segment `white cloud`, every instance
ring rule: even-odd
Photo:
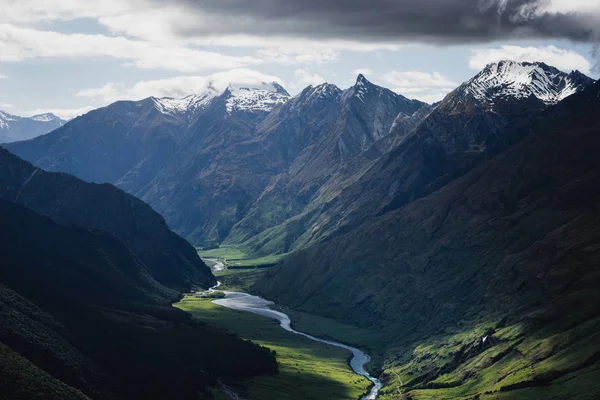
[[[99,100],[103,101],[112,102],[121,95],[123,88],[113,82],[109,82],[99,88],[90,88],[82,90],[76,93],[76,97],[82,97],[91,98],[95,100]]]
[[[52,113],[62,119],[69,120],[86,113],[94,109],[96,107],[88,106],[84,106],[82,107],[69,109],[63,108],[39,108],[31,110],[28,110],[22,113],[24,115],[35,115],[47,113]]]
[[[439,101],[460,84],[438,72],[406,71],[391,71],[382,75],[380,79],[396,93],[428,103],[433,103]]]
[[[0,109],[10,109],[14,107],[14,105],[12,103],[0,102]]]
[[[584,73],[589,74],[592,68],[592,64],[582,55],[572,50],[562,49],[555,46],[535,47],[507,46],[496,48],[489,48],[475,49],[471,50],[471,55],[469,59],[469,68],[477,71],[483,69],[489,63],[505,60],[524,62],[528,62],[541,61],[567,72],[574,70],[579,70]]]
[[[595,11],[600,12],[600,3],[594,0],[547,0],[543,6],[540,11],[551,12],[559,12],[563,13],[574,12],[582,13],[591,12]]]
[[[282,65],[307,64],[313,64],[320,65],[326,62],[337,60],[339,57],[339,52],[331,50],[323,49],[322,51],[312,50],[305,50],[290,48],[266,48],[258,51],[257,54],[258,58],[266,62],[270,62]]]
[[[423,93],[413,96],[409,96],[412,98],[422,101],[426,103],[431,104],[441,101],[451,90],[447,90],[449,91],[440,92],[428,93]]]
[[[105,57],[130,60],[126,65],[136,66],[140,68],[161,68],[189,72],[211,69],[229,69],[249,65],[263,62],[255,57],[244,56],[239,57],[182,47],[156,44],[145,41],[131,40],[124,37],[112,37],[96,34],[69,34],[18,27],[8,24],[0,24],[0,61],[18,61],[37,58],[84,58]]]
[[[352,71],[353,76],[354,75],[358,75],[361,74],[368,77],[368,76],[373,75],[375,74],[373,70],[368,68],[359,68]]]
[[[79,18],[95,18],[108,15],[119,15],[126,12],[130,12],[141,5],[146,2],[142,0],[130,0],[126,1],[116,0],[104,0],[101,2],[96,2],[73,0],[3,0],[2,5],[2,13],[0,16],[0,21],[5,21],[24,23],[30,23],[43,21],[72,20]]]
[[[311,64],[318,65],[339,59],[339,49],[366,52],[383,46],[350,42],[326,41],[320,43],[291,39],[244,37],[236,37],[229,41],[225,38],[196,40],[196,43],[186,43],[170,40],[168,35],[162,36],[162,40],[149,40],[133,39],[123,36],[109,36],[98,34],[63,33],[52,31],[46,31],[0,22],[0,61],[15,62],[29,59],[52,58],[75,58],[84,59],[111,58],[125,60],[124,65],[147,69],[166,69],[187,72],[194,72],[213,69],[229,69],[269,63],[283,65]],[[257,49],[255,55],[236,56],[198,49],[199,44],[206,45],[263,47]],[[160,25],[146,23],[157,32],[161,31]],[[392,49],[398,46],[386,47]]]
[[[106,104],[119,100],[138,100],[152,96],[159,97],[183,97],[190,94],[199,94],[205,92],[209,87],[219,92],[224,91],[229,84],[254,85],[266,82],[276,82],[283,85],[283,81],[279,77],[265,74],[249,69],[235,69],[228,71],[220,72],[204,76],[184,76],[155,80],[141,81],[130,87],[112,82],[107,83],[101,87],[81,90],[75,96],[88,98]]]
[[[407,88],[429,88],[452,87],[458,86],[458,84],[438,72],[429,73],[418,71],[407,71],[403,72],[399,71],[391,71],[382,76],[383,80],[393,86]]]
[[[304,69],[296,69],[294,73],[298,80],[290,85],[292,89],[299,88],[303,88],[310,85],[316,86],[325,82],[325,78],[318,74],[309,71]]]
[[[8,77],[6,75],[2,74],[0,74],[0,79],[5,79]]]
[[[401,46],[396,43],[374,42],[368,43],[352,40],[329,39],[319,40],[273,35],[253,35],[237,33],[233,34],[222,31],[223,19],[201,12],[197,7],[190,7],[184,4],[163,4],[150,0],[105,0],[99,3],[74,0],[6,0],[9,4],[3,4],[3,13],[0,17],[0,22],[16,23],[18,25],[43,21],[65,21],[86,18],[94,19],[109,30],[112,34],[180,47],[193,46],[212,46],[262,49],[259,55],[271,61],[285,64],[298,63],[321,63],[337,59],[340,51],[367,52],[382,50],[398,50]],[[204,27],[203,32],[193,36],[189,35],[189,28],[195,30],[200,26]],[[240,17],[237,21],[238,25],[244,23],[256,23]],[[221,32],[217,35],[212,35],[217,31]]]

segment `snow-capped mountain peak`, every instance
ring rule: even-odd
[[[10,114],[0,110],[0,143],[5,143],[30,139],[37,136],[45,134],[63,125],[65,122],[53,114],[49,113],[36,115],[32,117],[23,117]]]
[[[533,96],[549,105],[555,104],[565,98],[583,89],[594,82],[592,79],[577,71],[568,74],[541,62],[526,62],[503,61],[487,65],[486,68],[469,81],[461,86],[459,90],[472,95],[478,100],[493,106],[495,102],[508,99],[523,99]]]
[[[280,85],[276,82],[268,83],[263,83],[256,85],[249,85],[231,84],[225,91],[226,97],[226,105],[228,113],[236,111],[248,111],[252,112],[257,111],[269,112],[276,106],[286,103],[290,97],[289,93]]]
[[[174,98],[170,97],[158,98],[152,97],[155,108],[161,113],[173,116],[185,116],[199,109],[206,107],[219,94],[214,88],[208,88],[204,93],[197,95],[191,95],[181,98]]]
[[[44,114],[40,114],[32,116],[31,119],[40,122],[48,122],[53,121],[60,120],[60,118],[52,113],[42,113]]]
[[[313,98],[325,99],[333,97],[337,97],[343,92],[335,84],[324,83],[317,86],[310,88],[312,89],[309,94],[310,97]]]
[[[356,82],[353,88],[352,88],[355,95],[357,97],[361,100],[364,101],[364,96],[368,93],[370,88],[374,87],[374,85],[369,81],[366,78],[363,74],[358,74]]]
[[[13,116],[2,111],[0,111],[0,129],[4,129],[6,130],[10,129],[10,121],[16,121],[18,117]]]
[[[223,90],[218,90],[210,85],[202,94],[195,94],[180,98],[165,97],[161,98],[151,97],[155,107],[161,113],[173,116],[189,116],[193,114],[197,111],[208,107],[214,99],[222,96],[225,100],[228,113],[235,111],[269,111],[276,106],[285,103],[290,97],[287,91],[280,85],[275,82],[271,83],[264,83],[264,82],[256,85],[236,84],[231,84]]]

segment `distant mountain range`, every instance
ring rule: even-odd
[[[367,217],[404,204],[437,189],[518,138],[503,134],[507,126],[521,123],[545,108],[591,84],[593,80],[578,72],[568,74],[542,63],[502,62],[490,65],[435,106],[409,99],[371,83],[361,74],[354,85],[345,91],[329,84],[307,88],[292,99],[280,85],[269,83],[248,87],[233,86],[221,92],[214,89],[181,99],[151,98],[136,102],[118,102],[80,117],[48,135],[29,141],[6,145],[9,150],[45,169],[70,173],[91,182],[110,182],[151,204],[175,231],[200,247],[235,244],[257,254],[287,253],[324,240],[357,225]],[[393,171],[402,168],[401,177]]]
[[[41,114],[30,117],[23,117],[12,115],[0,110],[0,144],[5,143],[26,140],[45,134],[65,124],[67,122],[51,113]]]
[[[374,332],[380,340],[366,344],[377,350],[385,386],[380,399],[415,398],[592,398],[600,392],[598,362],[600,311],[598,260],[600,184],[598,157],[600,84],[578,72],[566,73],[542,63],[503,62],[491,64],[434,105],[412,100],[373,84],[360,74],[354,85],[344,91],[330,84],[309,87],[293,98],[275,82],[215,89],[180,99],[160,98],[118,102],[86,114],[39,138],[5,145],[9,151],[45,169],[70,173],[90,182],[112,182],[131,196],[107,184],[90,184],[63,173],[47,173],[1,150],[0,197],[31,209],[0,203],[6,216],[28,221],[50,216],[54,221],[37,221],[57,242],[46,245],[62,248],[77,235],[68,229],[82,229],[80,248],[93,260],[99,253],[125,277],[115,298],[130,293],[125,312],[141,302],[146,307],[194,284],[207,286],[215,280],[186,243],[169,231],[164,222],[198,246],[235,245],[255,255],[290,253],[251,289],[279,303]],[[261,359],[253,373],[273,371],[270,355],[232,340],[231,344]],[[36,235],[13,228],[6,236],[22,246],[15,260],[26,258],[26,248],[39,249],[25,239]],[[11,290],[22,291],[28,281],[11,273],[4,280],[15,279]],[[49,262],[59,264],[71,255],[57,252]],[[88,304],[113,307],[103,295]],[[99,272],[85,265],[79,270],[87,277]],[[94,285],[81,283],[85,293],[96,290]],[[149,203],[164,219],[131,194]]]

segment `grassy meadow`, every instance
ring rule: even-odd
[[[268,269],[279,261],[284,255],[272,255],[260,257],[254,257],[235,247],[219,247],[219,248],[207,250],[198,250],[199,255],[208,266],[212,268],[218,261],[224,263],[225,269],[213,272],[222,283],[222,289],[226,290],[247,292],[252,284],[258,280]]]
[[[244,398],[250,400],[268,399],[295,400],[340,400],[357,399],[368,391],[370,384],[368,380],[353,373],[348,365],[349,351],[319,343],[280,329],[278,321],[250,313],[228,309],[214,304],[209,299],[187,296],[175,306],[188,312],[195,318],[213,327],[231,332],[275,351],[279,365],[279,373],[273,376],[263,376],[229,383]]]
[[[281,260],[287,254],[276,254],[264,256],[254,256],[246,253],[241,249],[234,247],[220,247],[215,249],[203,250],[198,250],[199,256],[204,260],[217,259],[224,262],[227,265],[235,268],[272,266]]]

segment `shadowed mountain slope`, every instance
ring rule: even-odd
[[[521,388],[536,388],[531,398],[577,398],[577,388],[590,399],[600,391],[590,386],[598,377],[598,336],[593,325],[600,315],[600,296],[596,289],[599,283],[600,197],[600,167],[597,154],[600,150],[600,120],[596,111],[600,105],[600,83],[553,106],[514,134],[524,139],[439,190],[367,222],[341,236],[289,256],[254,286],[254,290],[289,306],[367,327],[388,331],[386,377],[390,386],[387,398],[394,398],[395,387],[418,396],[451,398],[508,392],[507,398],[528,398]],[[565,383],[569,378],[581,380],[574,388]],[[480,344],[485,335],[489,340],[489,348]],[[538,391],[555,384],[553,392]]]
[[[0,148],[0,198],[23,205],[60,223],[67,225],[76,225],[86,229],[98,229],[108,232],[124,243],[145,265],[154,278],[163,284],[181,290],[186,290],[195,285],[206,287],[211,286],[215,281],[209,268],[200,260],[192,246],[169,229],[161,216],[145,203],[108,184],[91,184],[67,174],[47,172],[36,167]]]
[[[0,235],[0,307],[0,374],[2,381],[0,396],[7,398],[33,398],[48,399],[71,398],[120,399],[143,398],[155,399],[182,398],[202,398],[209,385],[216,385],[216,379],[239,378],[276,371],[276,362],[270,351],[225,333],[208,329],[192,322],[188,314],[169,306],[180,294],[159,284],[126,246],[108,233],[61,225],[20,205],[0,200],[0,215],[3,225]]]

